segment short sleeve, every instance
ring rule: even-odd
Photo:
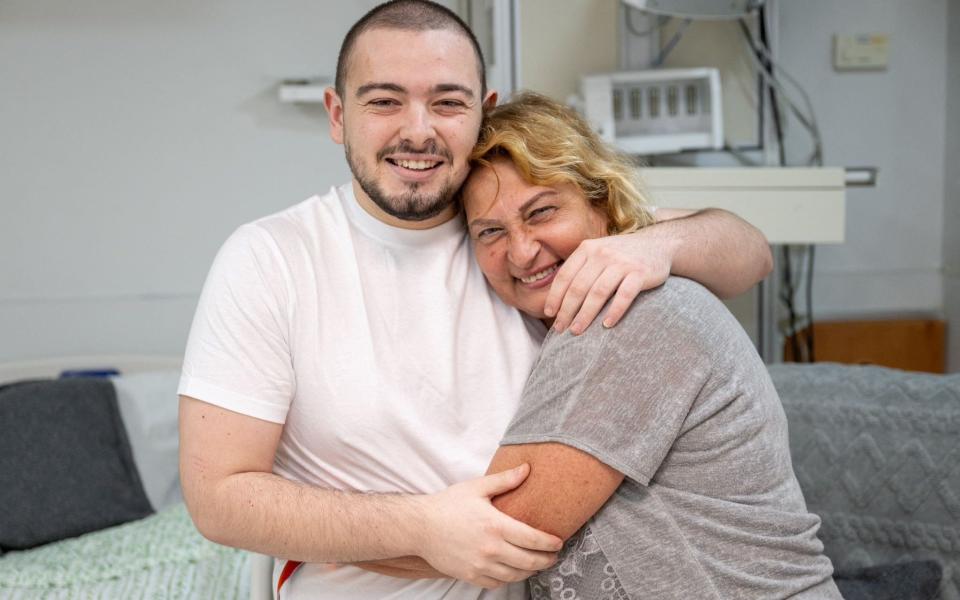
[[[619,325],[609,329],[594,325],[580,336],[551,333],[547,338],[526,386],[517,412],[500,444],[558,442],[580,449],[641,484],[647,485],[680,433],[685,419],[711,373],[710,359],[702,346],[704,335],[694,307],[684,293],[688,286],[671,278],[663,287],[641,294]]]
[[[178,393],[246,415],[277,423],[284,423],[295,391],[295,384],[289,342],[289,316],[290,288],[282,254],[271,236],[254,223],[241,227],[227,240],[218,253],[206,279],[190,331]]]

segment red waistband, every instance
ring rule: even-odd
[[[289,560],[285,562],[277,582],[277,599],[279,600],[281,589],[286,582],[303,563],[300,561],[293,561]]]

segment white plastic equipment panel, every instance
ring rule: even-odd
[[[845,229],[845,176],[843,168],[646,168],[639,171],[654,206],[698,209],[712,207],[729,210],[759,228],[772,244],[818,244],[843,242]]]

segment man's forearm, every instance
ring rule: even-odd
[[[727,211],[716,209],[706,209],[682,218],[658,222],[654,227],[661,236],[678,240],[671,268],[671,273],[698,281],[721,298],[733,297],[746,292],[770,273],[773,263],[768,241],[760,231],[742,219]]]
[[[350,562],[418,554],[417,541],[421,511],[418,496],[383,494],[358,494],[318,488],[296,483],[270,473],[239,473],[227,477],[214,488],[215,492],[202,501],[188,502],[195,521],[202,534],[220,544],[250,550],[277,557],[307,562]]]
[[[283,427],[278,424],[250,417],[186,396],[180,396],[180,470],[184,498],[194,522],[204,536],[216,542],[277,557],[315,563],[350,563],[406,556],[420,556],[438,571],[486,588],[521,579],[553,562],[562,542],[554,536],[536,530],[499,512],[489,499],[522,484],[529,471],[528,465],[451,485],[442,491],[421,495],[348,493],[291,482],[270,472]]]

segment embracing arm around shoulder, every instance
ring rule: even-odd
[[[744,293],[767,276],[773,268],[773,259],[768,240],[758,229],[733,213],[719,209],[689,210],[661,208],[654,212],[657,222],[652,231],[661,235],[672,236],[681,241],[673,257],[671,269],[672,274],[695,280],[709,289],[720,298],[728,298]]]
[[[624,475],[585,452],[564,444],[550,442],[501,446],[495,454],[487,471],[488,474],[506,473],[520,465],[529,464],[530,473],[520,486],[493,498],[493,505],[505,514],[534,528],[566,540],[584,525],[603,505],[623,480]],[[443,576],[421,559],[413,556],[358,564],[362,568],[394,577],[416,579]]]
[[[435,494],[417,495],[348,493],[314,487],[290,481],[270,472],[283,426],[243,415],[182,395],[180,401],[180,465],[185,502],[201,534],[215,542],[278,557],[306,562],[348,562],[418,555],[439,573],[486,587],[497,587],[505,582],[521,580],[553,563],[561,541],[500,513],[490,502],[490,497],[518,486],[527,474],[527,466],[457,484]]]
[[[745,292],[769,274],[773,263],[768,242],[760,231],[734,214],[718,209],[696,211],[660,208],[654,214],[658,222],[633,233],[585,240],[566,260],[555,277],[545,304],[546,315],[556,317],[552,327],[559,332],[569,328],[573,334],[582,334],[609,301],[603,324],[608,327],[616,325],[640,292],[660,286],[671,273],[697,281],[721,298],[732,297]]]

